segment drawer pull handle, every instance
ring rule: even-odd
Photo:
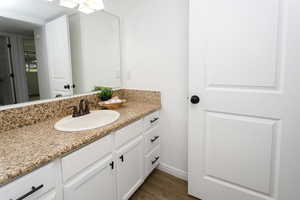
[[[160,136],[155,136],[155,137],[151,139],[151,143],[154,143],[159,137]]]
[[[31,195],[39,190],[45,186],[43,184],[37,187],[35,187],[33,186],[31,190],[31,191],[16,199],[17,200],[22,200]]]
[[[157,117],[153,119],[149,122],[153,123],[157,121],[158,120],[160,119]]]
[[[154,158],[156,159],[152,161],[152,165],[153,165],[158,161],[160,157],[158,156]]]

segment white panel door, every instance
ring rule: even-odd
[[[62,16],[46,24],[45,27],[47,46],[47,53],[49,73],[51,96],[52,98],[60,96],[68,96],[73,94],[72,71],[71,57],[70,40],[69,25],[69,21],[67,16]]]
[[[64,200],[115,200],[115,195],[116,191],[115,186],[115,178],[113,169],[114,167],[114,162],[112,161],[112,157],[111,155],[103,159],[90,167],[86,169],[76,177],[72,179],[64,185]]]
[[[138,188],[143,182],[144,178],[144,174],[143,145],[143,137],[139,135],[139,137],[120,149],[116,153],[118,161],[117,162],[117,176],[118,200],[128,200],[130,197]]]
[[[300,139],[300,85],[300,36],[300,21],[300,1],[290,0],[208,0],[190,0],[190,94],[200,97],[200,102],[194,97],[190,106],[189,123],[189,194],[205,200],[300,200],[300,173],[299,167],[300,149],[299,145]]]

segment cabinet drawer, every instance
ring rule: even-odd
[[[159,123],[160,119],[159,111],[157,111],[153,113],[148,115],[144,118],[144,130],[147,130],[153,127]]]
[[[146,154],[151,151],[158,145],[160,144],[160,135],[158,126],[155,127],[147,131],[145,135],[145,152]]]
[[[27,194],[28,196],[24,199],[29,200],[34,200],[43,195],[49,191],[55,189],[56,181],[58,177],[58,171],[55,164],[51,163],[26,175],[9,184],[4,186],[0,188],[0,199],[7,200],[14,200],[19,198]]]
[[[130,141],[142,134],[143,130],[143,120],[139,120],[117,131],[115,135],[115,142],[116,148],[119,148]]]
[[[86,146],[70,154],[63,158],[62,159],[62,164],[63,180],[64,182],[84,169],[98,160],[111,153],[112,153],[113,149],[113,140],[112,135],[105,136],[107,137],[102,138],[97,141]]]
[[[160,159],[160,146],[157,146],[156,148],[147,155],[145,157],[145,175],[148,176],[153,170],[154,169],[159,165]]]

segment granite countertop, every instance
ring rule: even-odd
[[[53,128],[54,124],[61,119],[53,119],[33,125],[0,133],[0,187],[14,180],[18,177],[22,176],[52,161],[95,141],[111,133],[111,132],[121,128],[141,118],[150,113],[160,109],[160,105],[137,102],[129,102],[124,106],[117,110],[121,115],[117,121],[109,125],[99,128],[91,130],[79,132],[62,132],[58,131]]]

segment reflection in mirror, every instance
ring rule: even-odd
[[[78,10],[61,7],[43,0],[9,0],[11,1],[0,2],[0,106],[6,105],[73,95],[91,92],[97,86],[110,87],[114,88],[121,87],[120,72],[120,26],[118,18],[102,10],[88,14],[80,13]]]

